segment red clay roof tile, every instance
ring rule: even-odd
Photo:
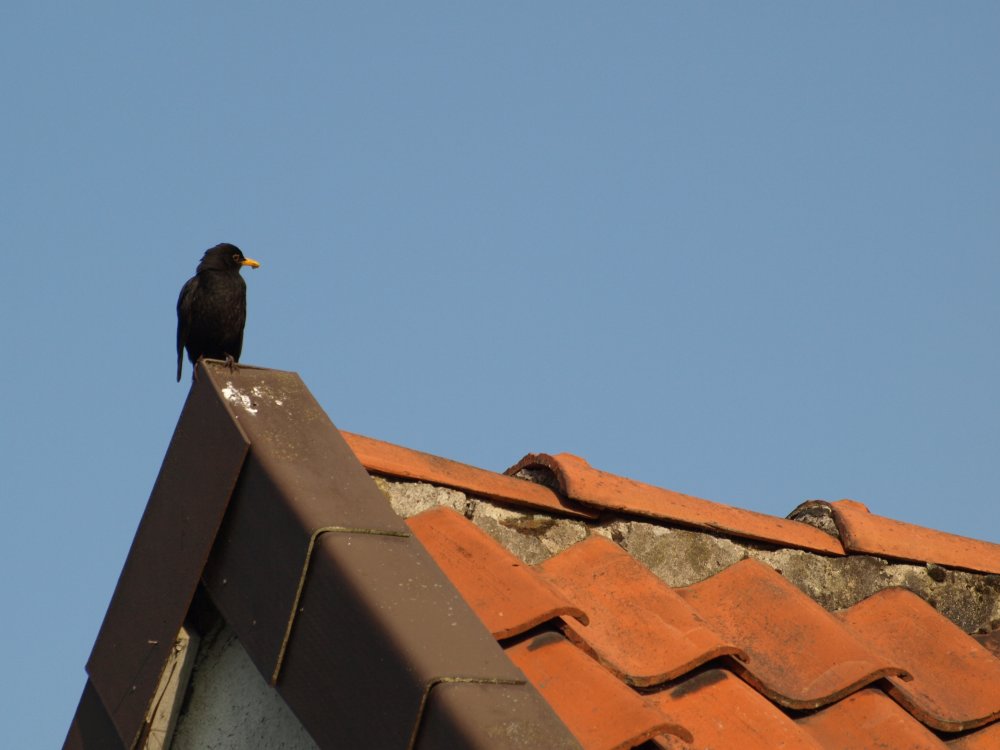
[[[871,514],[863,504],[850,500],[840,500],[830,504],[844,545],[849,551],[913,561],[933,562],[938,564],[978,571],[1000,573],[1000,545],[951,534]]]
[[[887,747],[944,747],[920,722],[943,731],[958,731],[1000,719],[1000,661],[918,597],[904,590],[888,589],[834,616],[765,564],[747,559],[695,585],[672,590],[612,541],[596,534],[531,569],[466,519],[448,508],[437,508],[409,519],[410,527],[497,638],[507,638],[556,617],[570,639],[551,633],[506,649],[586,747],[626,747],[665,734],[654,742],[673,749],[686,728],[695,731],[695,747],[754,747],[753,742],[785,742],[787,747],[866,748],[894,738]],[[963,750],[985,748],[1000,723],[960,738]],[[798,727],[766,698],[793,709],[827,708],[800,719]],[[716,669],[684,679],[684,675],[710,658],[721,658],[732,670]],[[626,683],[645,688],[668,680],[682,680],[666,690],[640,697]],[[865,687],[880,679],[899,706],[881,691]]]
[[[816,528],[802,523],[742,509],[664,489],[594,469],[582,458],[564,453],[553,456],[546,454],[530,454],[506,472],[511,475],[524,468],[545,467],[553,471],[564,493],[571,499],[595,507],[677,522],[726,534],[841,556],[845,552],[839,541]]]
[[[880,691],[873,689],[866,689],[847,697],[835,704],[797,721],[813,735],[826,750],[946,750],[944,743]]]
[[[375,473],[427,482],[459,489],[486,498],[508,503],[514,503],[555,513],[584,518],[597,518],[597,513],[589,509],[580,507],[562,497],[548,487],[418,451],[348,432],[340,432],[365,468]]]
[[[736,667],[743,677],[770,698],[788,707],[802,709],[815,708],[834,701],[882,677],[900,671],[893,663],[868,650],[842,623],[771,568],[751,559],[746,559],[701,582],[677,591],[722,638],[741,647],[750,658],[746,664]]]
[[[590,624],[584,625],[567,620],[564,629],[571,640],[583,644],[607,668],[631,685],[650,686],[679,676],[711,659],[728,654],[743,654],[737,647],[726,643],[699,618],[683,599],[639,562],[609,539],[595,534],[538,566],[543,575],[571,602],[588,614]]]
[[[530,568],[475,526],[450,508],[436,507],[411,518],[406,523],[496,639],[502,639],[516,635],[546,621],[565,614],[586,622],[586,617],[580,609],[567,601]]]
[[[952,740],[947,743],[948,750],[995,750],[1000,747],[1000,723],[995,723]]]
[[[994,629],[987,633],[982,633],[974,634],[973,638],[988,650],[995,656],[1000,658],[1000,630]]]
[[[888,678],[892,686],[888,693],[927,725],[946,731],[957,731],[983,725],[1000,717],[1000,660],[918,596],[904,589],[892,588],[879,592],[837,615],[859,638],[890,660],[906,669],[913,679]]]
[[[621,682],[557,633],[549,632],[506,648],[506,653],[535,686],[583,746],[589,750],[623,750],[662,734],[676,735],[690,742],[692,738],[689,732],[666,715],[652,703]]]
[[[646,696],[692,732],[695,748],[754,750],[823,750],[823,746],[807,732],[796,724],[783,712],[759,693],[732,673],[724,669],[711,669],[696,675],[667,690]]]

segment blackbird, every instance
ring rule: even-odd
[[[181,379],[183,352],[186,347],[189,360],[195,368],[193,378],[197,377],[197,361],[201,358],[223,359],[231,365],[240,359],[246,315],[246,285],[240,274],[241,266],[259,267],[259,262],[245,257],[239,248],[229,243],[223,243],[206,250],[197,268],[196,274],[185,283],[179,295],[177,306],[177,382]]]

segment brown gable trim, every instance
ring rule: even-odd
[[[297,375],[242,366],[233,372],[212,361],[201,368],[137,537],[88,670],[105,684],[105,696],[88,688],[67,739],[67,747],[103,748],[98,732],[83,729],[107,727],[109,713],[124,748],[134,746],[162,668],[159,644],[169,648],[181,624],[200,576],[213,600],[263,675],[277,681],[278,691],[321,747],[333,746],[434,747],[454,747],[454,736],[467,737],[469,746],[497,748],[578,747],[571,734],[495,642],[389,504]],[[434,697],[450,685],[481,685],[485,690],[457,691],[491,701],[477,712],[490,724],[478,725],[453,701]],[[232,469],[232,441],[225,443],[225,435],[239,436],[239,464]],[[154,629],[145,624],[153,607],[157,615]],[[528,722],[536,744],[524,744]],[[215,542],[207,566],[201,570],[213,538]],[[434,724],[424,739],[424,719]],[[217,520],[229,504],[217,536]],[[132,688],[121,688],[133,675]]]
[[[441,701],[428,701],[443,684],[503,685],[508,702],[501,711],[513,725],[522,720],[522,708],[533,717],[548,716],[535,730],[562,744],[569,733],[502,651],[378,489],[339,432],[298,378],[292,374],[242,370],[220,379],[221,388],[251,441],[251,450],[204,576],[206,589],[262,674],[269,678],[320,746],[410,747],[416,739],[428,705],[435,705],[436,722],[462,722],[441,716]]]
[[[429,696],[415,745],[420,750],[427,748],[485,748],[531,750],[574,750],[581,746],[569,733],[561,737],[554,736],[547,728],[551,721],[549,705],[536,700],[537,694],[531,685],[512,685],[459,682],[437,684]],[[521,704],[516,712],[510,708],[517,703]]]
[[[76,713],[64,744],[64,750],[127,750],[125,745],[91,682],[88,680],[84,688]]]
[[[114,724],[125,747],[131,747],[141,733],[147,709],[191,601],[248,449],[247,438],[227,413],[226,407],[202,368],[202,375],[191,389],[87,665],[90,682]]]
[[[228,398],[251,442],[251,450],[204,576],[206,588],[260,670],[273,684],[276,679],[298,608],[297,601],[310,568],[312,552],[326,530],[340,529],[373,535],[408,536],[407,527],[393,511],[297,374],[243,369],[220,378],[221,393]]]

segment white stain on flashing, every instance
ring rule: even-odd
[[[221,391],[222,395],[231,403],[235,406],[242,407],[244,411],[252,415],[256,415],[258,411],[254,402],[250,396],[241,392],[233,385],[231,381],[227,381],[226,385]]]

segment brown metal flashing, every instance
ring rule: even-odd
[[[1000,544],[968,538],[872,514],[864,504],[850,500],[840,500],[830,504],[845,548],[849,551],[905,560],[925,562],[976,571],[1000,574]]]
[[[330,533],[319,537],[277,688],[321,747],[410,747],[422,726],[429,700],[441,683],[478,683],[496,685],[525,685],[524,677],[505,657],[496,643],[415,539],[365,534]],[[522,720],[517,704],[509,704],[511,721]],[[552,716],[547,732],[558,734],[563,730]],[[435,720],[461,724],[459,717],[435,716]]]
[[[599,513],[573,503],[547,487],[537,484],[371,438],[346,432],[341,433],[366,469],[378,474],[426,482],[458,489],[480,497],[501,502],[530,507],[561,515],[592,519],[597,518]]]
[[[273,682],[278,678],[284,651],[297,613],[296,602],[310,567],[310,557],[317,539],[328,529],[352,529],[374,534],[409,535],[408,529],[387,502],[299,377],[293,373],[243,369],[235,372],[220,370],[217,385],[253,445],[203,578],[219,610],[235,629],[259,669]],[[238,623],[254,623],[246,632],[239,631]],[[253,545],[241,543],[253,538]]]
[[[554,747],[567,746],[568,731],[508,659],[389,504],[296,374],[242,366],[234,371],[212,362],[202,363],[88,666],[91,676],[65,743],[74,750],[130,749],[142,735],[144,717],[170,648],[187,612],[199,580],[263,674],[277,680],[277,688],[320,746],[408,746],[424,735],[430,748],[435,736],[485,736],[455,702],[435,698],[442,685],[475,685],[503,691],[504,699],[483,704],[480,714],[512,732],[527,723]],[[481,747],[519,747],[501,743]]]
[[[396,514],[330,420],[295,374],[242,369],[234,373],[218,370],[217,385],[251,441],[251,449],[204,575],[204,586],[262,674],[270,679],[320,747],[408,747],[419,734],[430,698],[442,683],[517,685],[533,692],[402,520]],[[538,707],[520,700],[506,703],[509,722],[519,722],[521,708],[537,719]],[[550,710],[544,732],[558,738],[568,732]],[[435,708],[435,721],[460,725],[465,718],[442,714],[444,704]]]
[[[571,499],[592,507],[671,521],[723,534],[834,555],[844,555],[844,549],[838,540],[809,525],[708,500],[657,487],[594,469],[583,458],[565,453],[556,455],[530,454],[505,472],[512,475],[525,468],[544,467],[553,472],[563,492]]]
[[[74,718],[63,746],[63,750],[127,750],[113,722],[89,679],[85,686]]]
[[[458,682],[438,683],[430,693],[421,727],[413,750],[452,750],[456,748],[502,750],[578,750],[582,747],[552,714],[552,709],[531,686]],[[561,730],[554,733],[553,726]]]
[[[192,386],[87,665],[91,683],[111,718],[125,747],[131,747],[141,732],[148,707],[190,603],[247,452],[247,438],[229,416],[209,378],[202,377]]]

